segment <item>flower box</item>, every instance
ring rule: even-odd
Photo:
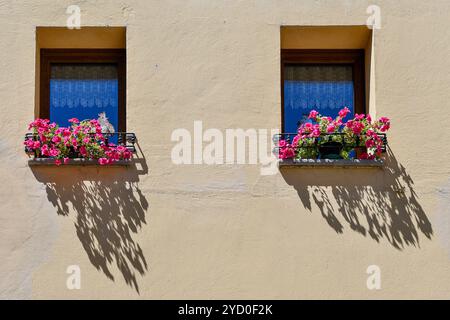
[[[69,165],[125,165],[130,163],[133,155],[136,151],[135,144],[137,140],[134,133],[112,132],[102,132],[102,128],[97,120],[85,120],[80,122],[76,118],[68,120],[73,124],[69,127],[60,127],[46,119],[38,119],[32,122],[29,127],[34,132],[25,134],[25,152],[32,158],[29,162],[30,165],[48,165],[52,164],[59,165],[64,164]]]
[[[331,167],[338,168],[382,168],[384,164],[384,160],[369,160],[347,159],[288,159],[284,160],[280,160],[278,164],[280,168],[287,167],[322,167],[327,168]]]
[[[334,119],[322,116],[316,111],[311,111],[307,122],[300,125],[297,133],[283,133],[277,136],[278,155],[282,162],[293,164],[337,165],[340,161],[349,165],[368,164],[371,166],[377,166],[381,163],[382,155],[387,149],[387,132],[390,127],[390,120],[385,116],[373,122],[370,115],[360,115],[356,114],[354,118],[345,122],[343,119],[350,113],[349,109],[345,108],[339,112],[339,116]],[[359,162],[365,160],[377,162]],[[323,160],[335,160],[333,161],[321,161]]]
[[[69,166],[104,166],[99,163],[97,159],[74,158],[70,158],[64,165]],[[51,158],[32,158],[28,160],[28,166],[55,166],[55,159]],[[132,164],[132,160],[119,160],[111,163],[107,165],[108,167],[115,166],[128,166]]]

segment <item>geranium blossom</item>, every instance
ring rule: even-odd
[[[346,117],[351,111],[346,107],[343,108],[343,109],[338,112],[340,113],[338,113],[340,118],[342,119]]]
[[[48,153],[49,156],[53,157],[57,157],[59,155],[60,151],[56,149],[53,149],[52,147]]]
[[[356,122],[353,122],[352,128],[351,128],[352,130],[355,135],[360,135],[362,132],[364,128],[364,124],[358,121],[354,121]]]
[[[312,110],[309,115],[309,119],[316,120],[316,119],[319,114],[320,113],[315,110]]]
[[[59,135],[55,135],[55,137],[54,135],[51,141],[56,144],[60,143],[62,140],[60,136]]]

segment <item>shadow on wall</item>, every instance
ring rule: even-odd
[[[413,180],[402,165],[397,162],[392,152],[388,151],[385,161],[384,169],[367,169],[357,168],[341,169],[323,168],[281,169],[281,173],[286,182],[296,189],[303,205],[307,210],[312,211],[312,201],[319,208],[322,215],[330,227],[338,233],[343,233],[345,223],[354,231],[364,236],[369,236],[377,242],[384,238],[395,248],[401,250],[408,246],[420,247],[419,243],[420,233],[431,239],[433,232],[431,224],[419,202],[415,192]]]
[[[102,271],[109,279],[115,281],[114,270],[119,270],[127,284],[131,286],[139,293],[139,288],[137,280],[137,273],[143,276],[147,270],[147,263],[140,245],[133,239],[145,222],[145,215],[149,205],[138,186],[139,175],[146,174],[148,170],[144,158],[143,161],[136,160],[130,167],[98,167],[65,166],[57,167],[33,166],[32,170],[37,180],[45,184],[48,199],[57,210],[58,215],[68,216],[70,212],[76,214],[75,226],[77,235],[91,262],[97,269]],[[112,266],[116,264],[116,269]]]

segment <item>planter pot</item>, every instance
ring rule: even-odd
[[[319,146],[319,149],[320,159],[342,159],[341,152],[343,148],[343,144],[338,142],[326,142]]]

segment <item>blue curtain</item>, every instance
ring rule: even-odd
[[[296,133],[299,125],[307,121],[310,110],[314,109],[325,116],[336,117],[340,109],[347,106],[351,111],[347,119],[353,116],[354,112],[354,89],[352,75],[352,66],[346,65],[301,65],[291,64],[285,66],[284,73],[284,114],[285,132]]]
[[[116,65],[102,64],[53,64],[51,68],[50,91],[50,120],[55,122],[62,126],[69,126],[68,119],[75,117],[80,120],[89,119],[98,119],[100,112],[105,112],[109,122],[113,125],[116,131],[118,131],[118,74]]]

